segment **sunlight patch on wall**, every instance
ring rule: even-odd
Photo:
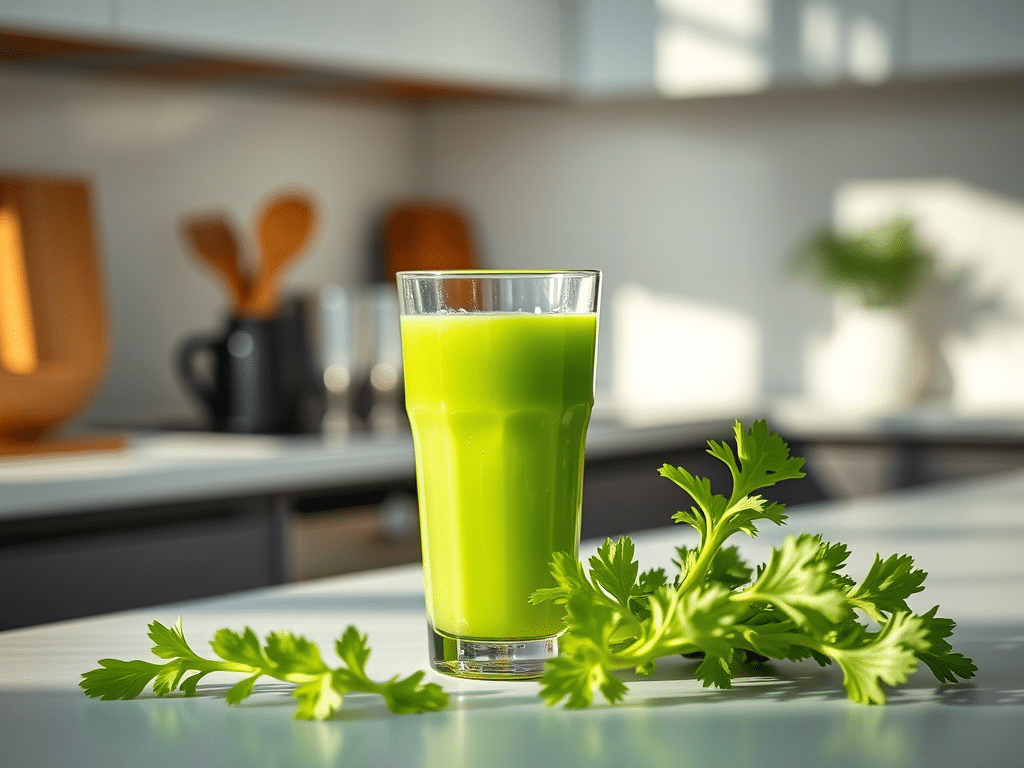
[[[612,354],[612,379],[615,411],[624,422],[637,425],[692,419],[735,418],[756,411],[760,396],[761,369],[759,328],[753,319],[741,313],[675,296],[656,293],[636,284],[625,284],[615,292],[611,300]]]
[[[799,34],[803,71],[811,80],[824,84],[834,82],[846,77],[868,84],[881,82],[891,74],[893,54],[892,30],[887,29],[880,19],[858,10],[846,8],[828,0],[806,0],[801,7]]]
[[[841,41],[840,20],[838,10],[834,4],[817,0],[803,4],[801,15],[800,37],[802,58],[805,70],[812,78],[825,83],[839,78],[841,70]]]
[[[854,231],[902,213],[915,221],[921,237],[934,251],[937,261],[935,278],[925,292],[921,309],[929,325],[923,329],[937,340],[953,381],[949,407],[966,416],[1019,415],[1024,409],[1024,201],[999,195],[956,179],[862,180],[848,182],[838,190],[834,200],[835,226]]]
[[[709,3],[704,0],[657,0],[660,14],[660,22],[655,43],[655,83],[659,92],[668,98],[727,92],[742,93],[760,91],[768,85],[771,73],[765,50],[765,41],[770,25],[768,0],[720,0],[716,3]]]
[[[770,23],[770,0],[716,0],[712,2],[705,0],[657,0],[657,4],[663,15],[671,18],[695,20],[716,28],[725,33],[750,40],[762,39],[768,31]]]
[[[857,81],[870,84],[883,82],[892,72],[893,44],[891,37],[877,21],[869,17],[864,16],[855,18],[850,22],[849,33],[849,47],[848,58],[850,75]]]

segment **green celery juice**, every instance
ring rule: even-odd
[[[535,607],[527,599],[535,589],[555,585],[548,568],[555,550],[578,554],[585,436],[593,404],[597,316],[593,314],[455,313],[401,317],[407,406],[415,447],[428,616],[436,631],[464,639],[532,639],[550,637],[562,630],[563,607],[547,602]]]

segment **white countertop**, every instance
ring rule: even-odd
[[[766,410],[769,424],[776,430],[795,438],[824,440],[835,439],[893,440],[905,439],[999,443],[1021,445],[1024,441],[1024,412],[1001,412],[988,414],[959,412],[946,403],[926,403],[893,412],[879,412],[838,409],[833,406],[798,397],[773,399]]]
[[[169,623],[181,614],[187,638],[199,649],[219,627],[251,626],[261,635],[280,627],[308,636],[326,651],[349,622],[368,634],[373,651],[368,671],[381,678],[426,667],[423,595],[418,565],[258,590],[229,597],[0,632],[0,766],[98,766],[228,766],[546,766],[551,765],[696,767],[779,766],[802,768],[1021,766],[1024,744],[1024,474],[988,480],[903,493],[889,497],[800,508],[783,530],[767,526],[757,541],[736,537],[747,558],[758,561],[787,532],[811,531],[850,545],[850,575],[860,577],[876,554],[908,553],[929,573],[925,591],[910,601],[919,612],[939,603],[940,614],[958,621],[953,647],[973,657],[980,670],[974,681],[938,686],[926,670],[920,671],[881,708],[847,702],[838,669],[807,663],[773,663],[771,676],[738,677],[731,691],[706,690],[692,679],[692,663],[681,658],[662,661],[652,679],[627,679],[631,690],[622,704],[575,711],[548,708],[537,698],[538,684],[464,681],[428,674],[453,695],[448,708],[437,714],[394,716],[372,697],[350,696],[337,719],[317,724],[292,720],[293,701],[279,685],[258,683],[255,695],[237,708],[223,702],[224,684],[210,678],[197,697],[105,702],[87,699],[77,688],[78,676],[104,657],[149,658],[146,625],[153,618]],[[694,542],[689,530],[678,527],[635,536],[641,567],[670,566],[676,544]]]
[[[393,436],[356,434],[334,441],[315,436],[262,436],[182,431],[131,433],[126,451],[45,458],[0,459],[0,520],[102,509],[115,509],[192,500],[253,496],[411,480],[415,474],[412,444],[408,432]],[[882,415],[842,413],[800,399],[776,399],[767,410],[770,427],[792,440],[851,439],[855,440],[932,439],[1016,445],[1024,444],[1024,417],[959,415],[944,407],[923,407],[895,414]],[[731,438],[733,418],[646,423],[616,418],[614,410],[606,408],[592,420],[587,439],[587,459],[606,459],[688,447],[703,448],[708,437]],[[748,424],[753,416],[744,413],[737,418]]]
[[[248,496],[398,481],[415,477],[412,441],[408,433],[388,437],[357,434],[334,441],[315,436],[286,437],[189,432],[131,434],[127,449],[118,453],[0,460],[0,519],[214,498]],[[594,419],[588,433],[587,458],[605,458],[685,446],[702,447],[710,436],[725,438],[731,436],[731,421],[690,422],[643,428],[629,428],[610,420]]]

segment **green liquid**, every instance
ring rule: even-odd
[[[519,639],[550,637],[561,631],[564,609],[549,602],[533,607],[527,598],[535,589],[555,585],[548,566],[555,550],[578,554],[585,436],[592,408],[597,315],[465,314],[405,316],[401,319],[407,403],[415,449],[428,616],[436,630],[462,638]]]

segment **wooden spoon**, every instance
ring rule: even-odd
[[[285,269],[296,257],[308,240],[314,225],[315,209],[311,200],[302,194],[288,194],[274,198],[267,204],[257,220],[257,238],[259,246],[259,264],[252,291],[246,309],[248,316],[260,318],[273,317],[279,310],[279,298],[280,278]]]
[[[200,217],[194,217],[182,221],[182,231],[198,257],[221,278],[226,288],[232,312],[237,315],[247,303],[250,291],[249,278],[241,272],[238,244],[234,234],[223,214],[210,214]]]

